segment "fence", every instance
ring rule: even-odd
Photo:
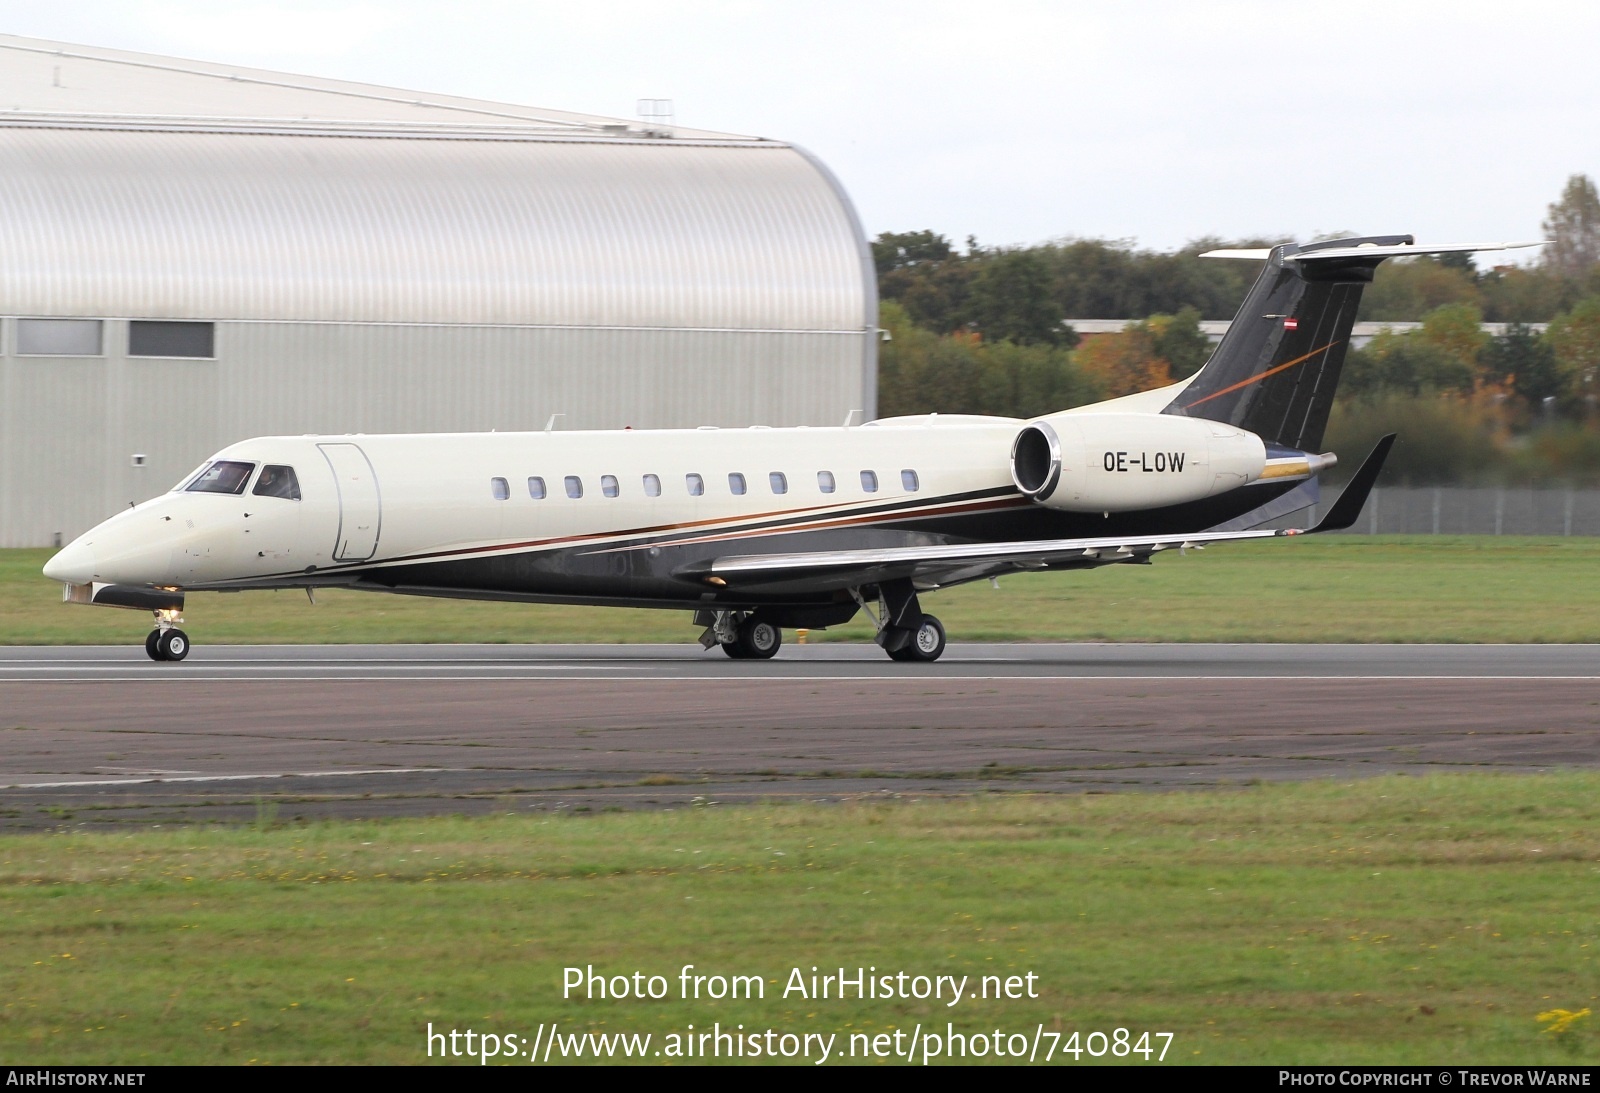
[[[1425,487],[1382,487],[1374,489],[1358,522],[1345,534],[1431,534],[1600,536],[1600,490],[1588,489]],[[1309,527],[1332,505],[1342,491],[1342,486],[1323,489],[1321,501],[1308,509],[1264,524],[1268,527]]]

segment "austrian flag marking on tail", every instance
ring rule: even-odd
[[[1293,331],[1298,329],[1298,319],[1291,317],[1284,318],[1283,326],[1284,330]]]

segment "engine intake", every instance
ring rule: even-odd
[[[1227,424],[1204,419],[1144,414],[1082,414],[1062,413],[1032,421],[1014,439],[1011,457],[1012,478],[1020,492],[1049,507],[1070,511],[1097,512],[1126,511],[1194,501],[1236,488],[1262,477],[1267,462],[1264,442],[1258,436]]]
[[[1020,431],[1014,443],[1012,454],[1013,479],[1023,493],[1037,500],[1046,500],[1058,485],[1062,468],[1060,441],[1054,429],[1046,422],[1037,422]]]

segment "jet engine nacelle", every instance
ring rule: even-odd
[[[1012,476],[1020,491],[1048,507],[1070,511],[1105,512],[1136,510],[1195,501],[1242,486],[1261,477],[1266,464],[1265,444],[1259,436],[1224,423],[1204,419],[1150,414],[1059,413],[1035,420],[1023,428],[1014,441],[1011,459]]]

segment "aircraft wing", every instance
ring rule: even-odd
[[[827,551],[724,556],[680,571],[717,586],[745,588],[803,582],[812,589],[847,588],[905,577],[927,586],[946,585],[1019,570],[1076,568],[1147,560],[1161,550],[1199,548],[1214,542],[1275,537],[1292,533],[1265,529],[1178,535],[1119,537],[855,549]]]
[[[1355,524],[1396,437],[1392,433],[1379,441],[1325,517],[1309,530],[1214,530],[1182,534],[915,546],[725,556],[681,568],[678,574],[700,579],[716,587],[777,590],[802,584],[809,590],[847,589],[906,577],[925,587],[948,585],[1021,570],[1082,568],[1109,564],[1148,562],[1152,555],[1163,550],[1201,548],[1212,543],[1280,537],[1342,530]]]

